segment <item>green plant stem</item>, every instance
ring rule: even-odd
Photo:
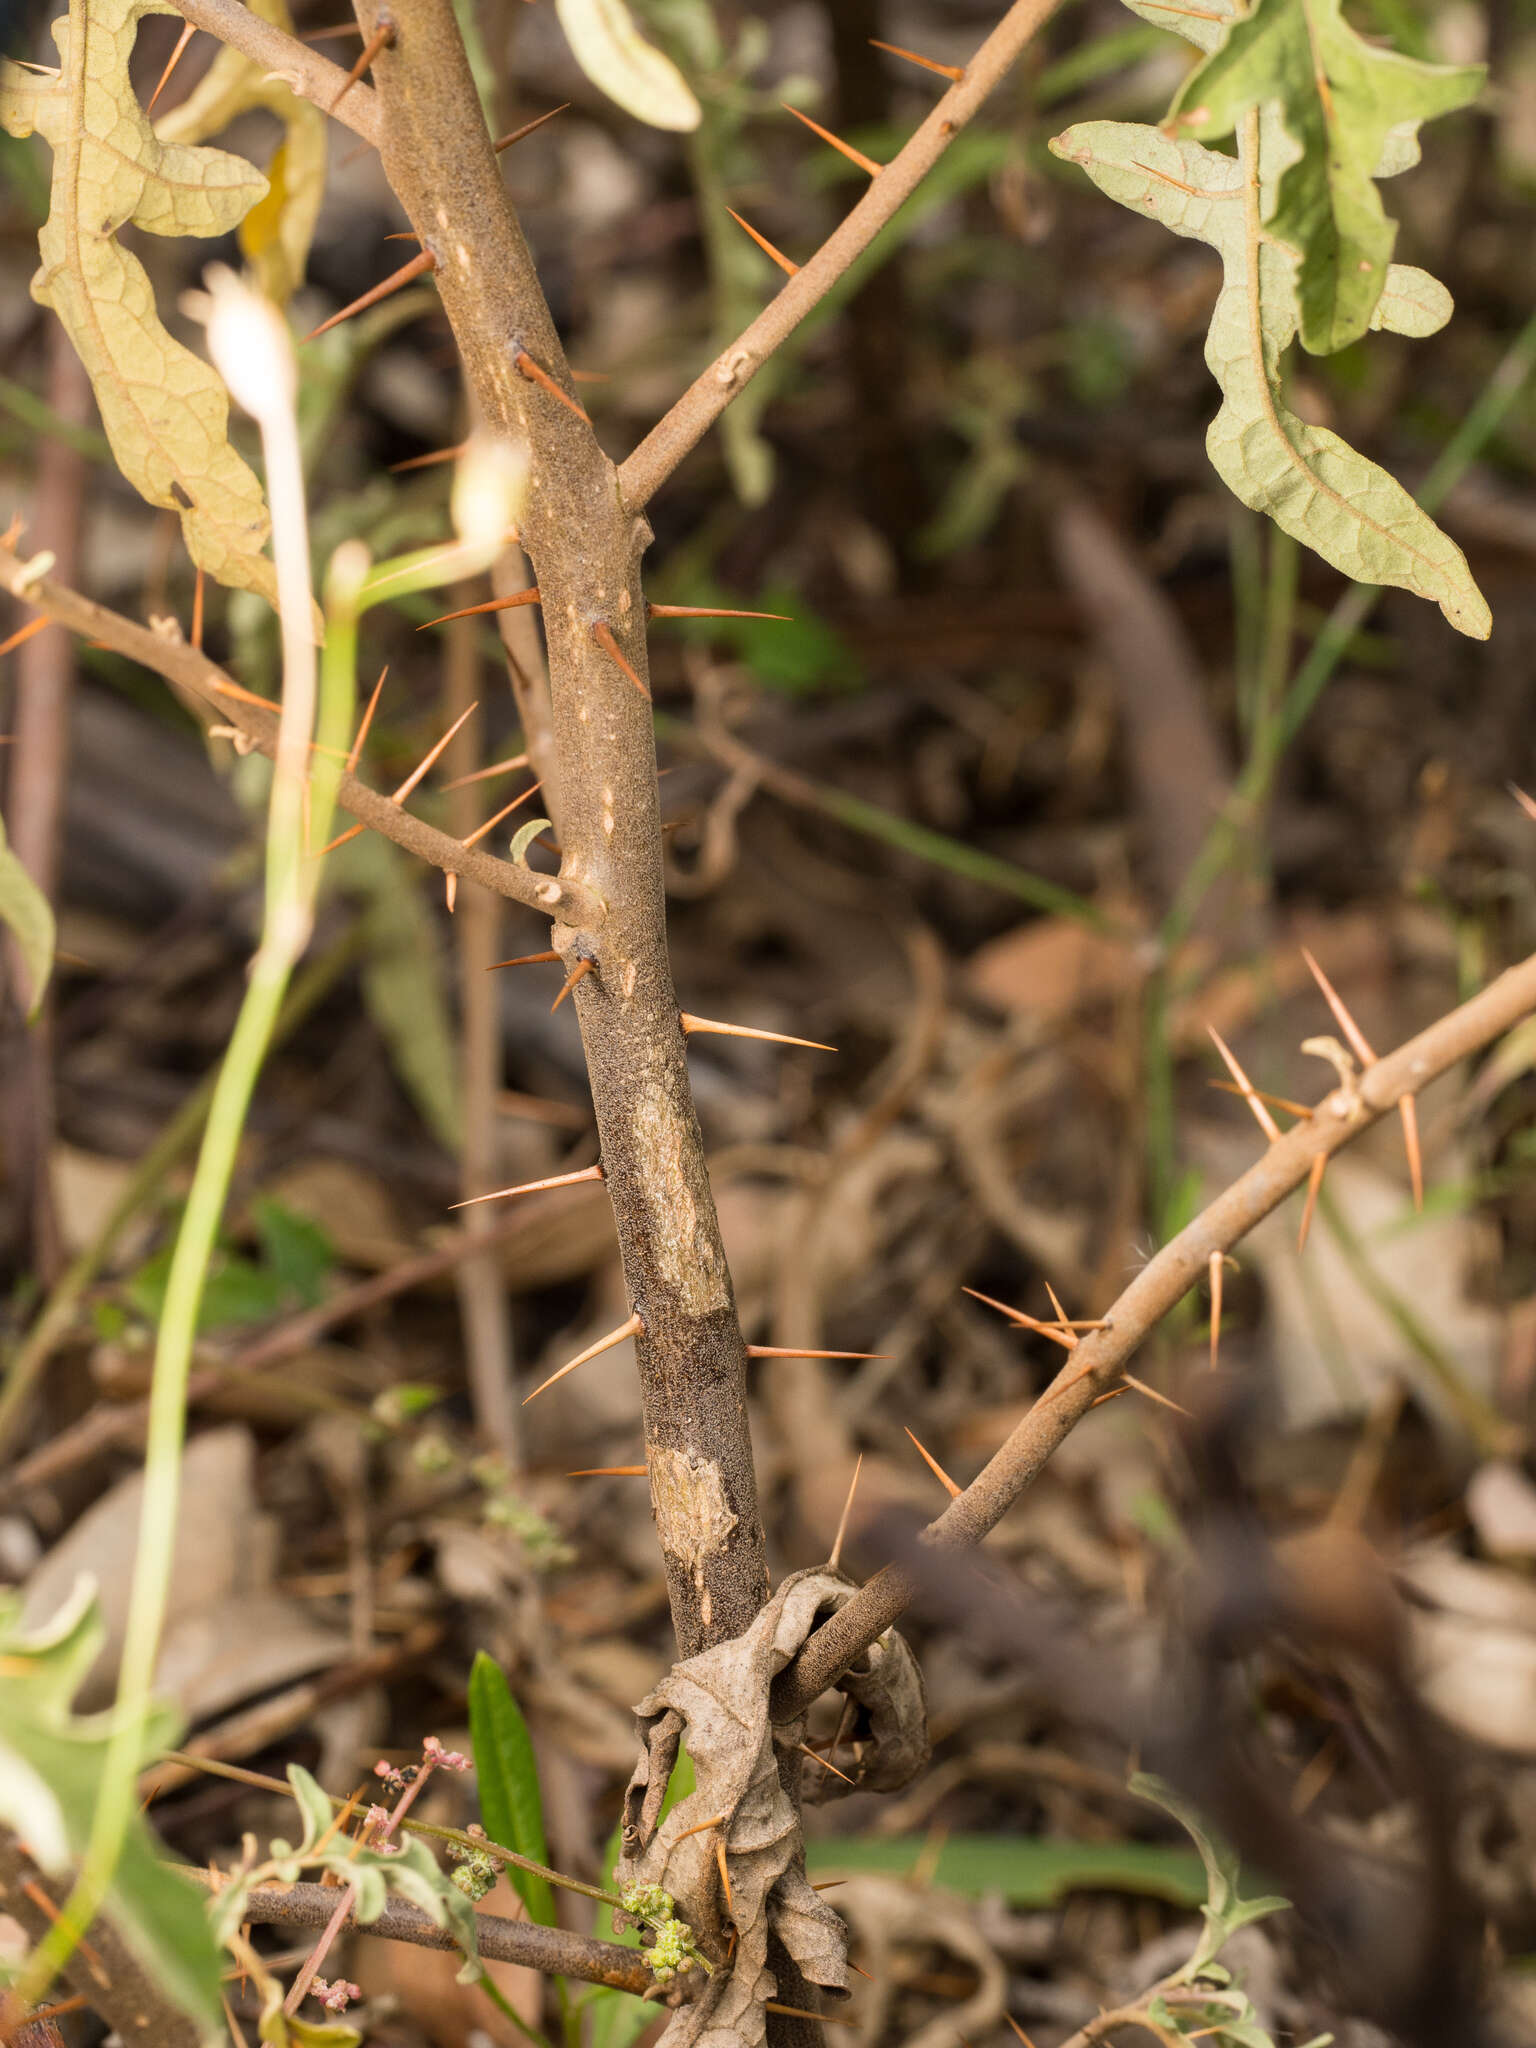
[[[218,1078],[215,1070],[191,1092],[140,1159],[129,1182],[92,1241],[81,1250],[59,1278],[7,1366],[0,1390],[0,1453],[13,1437],[27,1398],[48,1360],[73,1328],[82,1299],[118,1245],[123,1233],[149,1202],[203,1128]],[[363,950],[362,932],[355,926],[329,945],[295,980],[273,1026],[271,1048],[281,1044],[320,1003]]]

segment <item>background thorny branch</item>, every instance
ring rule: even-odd
[[[1156,38],[1106,6],[1050,25],[989,129],[983,107],[1052,10],[768,10],[786,61],[856,130],[877,172],[827,236],[828,201],[784,195],[729,79],[689,159],[692,194],[576,81],[580,110],[512,159],[531,183],[541,281],[490,137],[543,109],[481,103],[513,71],[438,0],[361,12],[369,83],[240,6],[183,10],[378,151],[333,174],[376,221],[390,193],[429,258],[468,412],[386,305],[306,358],[322,439],[350,384],[374,445],[342,451],[361,495],[371,460],[458,439],[474,422],[530,449],[531,486],[500,595],[537,584],[542,631],[502,611],[519,722],[558,850],[559,875],[465,844],[477,811],[382,795],[363,765],[341,805],[378,836],[357,842],[231,1211],[245,1246],[220,1255],[243,1298],[205,1332],[193,1397],[238,1420],[198,1439],[174,1619],[235,1613],[238,1644],[182,1650],[193,1751],[292,1760],[296,1730],[337,1787],[384,1735],[404,1755],[433,1714],[456,1713],[467,1644],[490,1637],[529,1706],[565,1868],[600,1877],[633,1740],[621,1709],[773,1608],[753,1639],[755,1704],[821,1609],[784,1572],[826,1554],[860,1451],[867,1504],[930,1484],[901,1429],[946,1468],[979,1469],[925,1533],[965,1547],[999,1532],[1024,1573],[1070,1595],[1066,1629],[1148,1645],[1181,1511],[1177,1424],[1141,1393],[1182,1400],[1220,1338],[1250,1378],[1267,1370],[1278,1428],[1264,1469],[1250,1443],[1239,1476],[1280,1525],[1379,1523],[1383,1542],[1461,1512],[1469,1532],[1400,1561],[1418,1608],[1411,1648],[1437,1708],[1465,1736],[1528,1752],[1530,1617],[1476,1558],[1531,1553],[1528,1047],[1517,1035],[1470,1081],[1464,1067],[1536,1007],[1528,828],[1502,778],[1532,779],[1522,649],[1531,337],[1508,104],[1403,204],[1415,257],[1457,285],[1462,314],[1411,403],[1405,354],[1337,376],[1309,358],[1297,409],[1410,470],[1448,436],[1451,468],[1483,460],[1445,520],[1491,588],[1500,640],[1471,657],[1408,608],[1367,609],[1214,496],[1197,444],[1211,406],[1197,358],[1212,292],[1203,255],[1145,240],[1047,170],[1040,142],[1103,113],[1150,119],[1168,97]],[[51,1290],[39,1314],[19,1295],[0,1426],[26,1453],[5,1479],[9,1573],[40,1616],[109,1552],[142,1393],[157,1244],[146,1230],[196,1135],[194,1098],[151,1148],[167,1103],[104,1080],[114,1066],[166,1079],[208,1065],[240,955],[229,889],[161,857],[147,954],[84,920],[62,957],[60,1118],[74,1154],[52,1153],[45,1093],[8,1083],[6,1150],[21,1261]],[[1126,1807],[1122,1763],[1145,1731],[1113,1726],[1036,1657],[1025,1680],[993,1644],[924,1616],[939,1764],[885,1813],[858,1791],[836,1825],[900,1835],[937,1819],[925,1878],[985,1891],[976,1851],[948,1854],[942,1833],[981,1823],[1014,1857],[982,1929],[899,1894],[847,1890],[868,2024],[988,2038],[1007,2007],[1043,2042],[1104,2032],[1092,2004],[1134,2007],[1179,1955],[1155,1961],[1163,1908],[1111,1902],[1043,1945],[1019,1908],[1052,1896],[1024,1872],[1042,1835],[1082,1849],[1152,1824]],[[1328,1826],[1424,1832],[1464,2000],[1476,1996],[1460,1938],[1472,1901],[1528,1946],[1533,1884],[1528,1765],[1481,1786],[1484,1847],[1450,1851],[1383,1725],[1329,1663],[1335,1633],[1290,1666],[1267,1639],[1296,1616],[1258,1596],[1262,1534],[1214,1594],[1256,1621],[1267,1734],[1297,1805],[1325,1807]],[[272,753],[270,655],[235,604],[202,636],[202,601],[166,545],[136,587],[40,524],[91,531],[78,458],[96,453],[67,373],[42,418],[49,459],[0,558],[19,619],[57,619],[91,648],[163,677],[201,723]],[[906,1541],[807,1641],[762,1712],[755,1797],[774,1794],[792,1867],[801,1775],[879,1783],[878,1710],[818,1697],[859,1661],[932,1576]],[[570,1047],[529,980],[486,984],[484,926],[455,913],[464,985],[495,986],[513,1025],[516,1094],[498,1100],[485,1010],[467,996],[457,1073],[406,852],[501,904],[514,953],[570,983],[596,1132],[573,1090]],[[763,1869],[710,1780],[665,1824],[661,1869],[720,1961]],[[36,716],[14,722],[35,842],[109,832],[130,801],[86,696],[84,782]],[[471,1459],[440,1309],[416,1291],[463,1270],[467,1379],[483,1444],[517,1456],[494,1275],[510,1271],[529,1387],[590,1346],[598,1354],[527,1413],[528,1468]],[[1203,1025],[1238,1040],[1256,1079],[1293,1103],[1270,1143],[1191,1114]],[[185,1761],[162,1765],[163,1826],[189,1857],[226,1842],[259,1784],[199,1791]],[[791,625],[694,627],[648,701],[647,597],[799,614]],[[1349,1035],[1300,966],[1299,936],[1360,1008],[1381,1059],[1345,1063],[1320,1101],[1304,1040]],[[1418,1124],[1429,1157],[1426,1219],[1405,1224],[1402,1167],[1371,1145],[1377,1120],[1458,1071]],[[1044,1282],[1085,1329],[1054,1378],[1023,1389],[1006,1327],[959,1290],[1029,1305],[1037,1348],[1071,1343]],[[1255,1938],[1267,2017],[1305,2030],[1308,1932]],[[697,208],[740,202],[778,244],[816,251],[753,317],[766,271]],[[692,1038],[696,1111],[681,1011],[841,1045],[837,1079],[820,1056]],[[648,273],[694,287],[692,236],[711,267],[684,381]],[[866,259],[875,238],[931,171],[948,211],[884,268]],[[77,1159],[145,1152],[130,1182],[108,1181],[86,1223],[71,1182],[52,1242],[50,1194]],[[1313,1246],[1298,1263],[1258,1226],[1358,1136],[1314,1197]],[[781,2005],[839,1971],[804,1928],[768,1950]],[[427,1243],[442,1207],[491,1183],[567,1181]],[[613,1952],[493,1934],[504,1956],[600,1981]],[[392,1957],[369,1990],[392,1991],[420,2038],[465,2038]],[[453,628],[438,731],[476,695],[477,624]],[[436,471],[392,487],[416,509],[377,550],[441,533]],[[656,1631],[638,1472],[660,1537],[673,1640]],[[377,274],[334,239],[318,318]],[[70,642],[45,632],[25,696],[62,697]],[[750,678],[797,675],[813,692],[792,716],[767,714]],[[449,764],[455,777],[517,751],[471,723]],[[931,49],[960,75],[923,82],[868,37]],[[573,75],[530,16],[520,79]],[[1239,1760],[1208,1748],[1205,1794],[1232,1818]],[[1477,57],[1427,6],[1413,55]],[[331,1917],[309,1888],[262,1897],[255,1918]],[[773,356],[831,295],[798,381]],[[550,304],[612,390],[569,372]],[[302,1310],[330,1263],[377,1272]],[[225,845],[225,814],[189,811],[174,831]],[[1283,1832],[1245,1845],[1308,1880]],[[89,905],[104,885],[66,863],[62,901]],[[1231,1648],[1215,1624],[1197,1639],[1206,1684]],[[360,957],[368,1018],[337,1008]],[[442,1143],[480,1161],[478,1184],[444,1170]],[[1339,672],[1298,752],[1281,759],[1328,676]]]

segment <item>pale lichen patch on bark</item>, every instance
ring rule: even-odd
[[[730,1305],[726,1271],[711,1217],[702,1211],[692,1169],[697,1167],[697,1141],[682,1103],[660,1077],[653,1077],[636,1089],[633,1134],[638,1156],[650,1158],[655,1168],[645,1185],[652,1227],[652,1248],[662,1285],[688,1314],[703,1316]]]
[[[708,1460],[672,1447],[653,1447],[650,1459],[653,1509],[661,1546],[670,1559],[687,1571],[696,1587],[704,1591],[704,1569],[707,1559],[726,1550],[739,1517],[728,1507],[720,1467]]]

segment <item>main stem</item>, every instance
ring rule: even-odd
[[[686,1068],[685,1045],[668,962],[656,761],[650,704],[593,637],[593,626],[607,625],[639,677],[647,671],[640,564],[650,527],[622,504],[615,471],[586,422],[517,369],[521,351],[574,397],[573,386],[542,290],[486,132],[450,0],[390,0],[395,42],[375,60],[385,174],[436,264],[436,276],[475,405],[489,427],[529,445],[532,489],[520,536],[541,592],[559,766],[562,873],[603,908],[584,924],[555,923],[552,941],[568,964],[593,963],[574,992],[626,1280],[644,1329],[636,1343],[653,1499],[681,1655],[740,1634],[761,1607],[768,1584],[746,1409],[746,1358]],[[369,34],[386,15],[366,0],[358,16]]]

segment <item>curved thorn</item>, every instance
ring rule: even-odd
[[[648,703],[652,693],[623,653],[611,628],[605,621],[598,621],[592,625],[592,637],[596,643],[623,672]]]
[[[863,170],[873,179],[886,167],[841,139],[807,115],[781,101],[781,106],[847,159]]]
[[[194,23],[186,22],[183,26],[176,43],[150,98],[143,111],[147,117],[153,114],[154,108],[166,85],[169,81],[196,29]]]
[[[962,1489],[944,1470],[909,1428],[904,1430],[919,1454],[953,1499],[958,1497]]]
[[[490,1192],[449,1205],[452,1211],[494,1200],[500,1200],[606,1178],[601,1164],[595,1164],[584,1169],[550,1177],[530,1183]]]
[[[946,77],[957,84],[966,76],[963,68],[928,58],[908,49],[873,38],[868,39],[872,46],[911,62],[929,71]]]
[[[1238,1086],[1239,1090],[1270,1142],[1278,1142],[1282,1135],[1274,1119],[1259,1097],[1242,1068],[1214,1026],[1207,1025],[1208,1032]]]
[[[379,303],[435,267],[436,257],[430,250],[422,250],[380,283],[321,323],[304,338],[306,342],[312,341],[347,320]]]
[[[728,214],[749,236],[765,255],[788,276],[792,277],[798,274],[800,267],[789,258],[733,209],[726,207]]]
[[[750,610],[726,609],[713,607],[674,605],[647,603],[647,619],[695,619],[714,618],[764,620],[794,623],[793,616]]]
[[[744,1038],[826,1051],[834,1053],[839,1049],[833,1046],[776,1032],[709,1020],[684,1012],[680,1016],[680,1023],[685,1037],[697,1034],[712,1034]]]
[[[619,1327],[598,1340],[556,1372],[525,1398],[521,1405],[526,1405],[544,1391],[580,1366],[629,1338],[643,1332],[644,1325],[639,1313],[635,1312]]]
[[[594,969],[595,963],[592,959],[577,959],[551,1006],[551,1014],[558,1009],[582,979]]]
[[[471,606],[434,619],[415,629],[421,631],[462,618],[498,612],[540,602],[539,592],[536,585],[523,591]]]
[[[567,102],[546,112],[497,140],[493,144],[493,151],[498,155],[506,150],[567,110],[572,103]]]
[[[717,1834],[715,1845],[716,1861],[728,1915],[734,1920],[734,1903],[729,1875],[724,1834]]]
[[[748,1358],[795,1358],[841,1360],[868,1360],[889,1358],[891,1354],[867,1354],[850,1351],[816,1350],[793,1347],[782,1347],[755,1345],[748,1345],[746,1349]]]
[[[538,385],[589,426],[590,416],[525,349],[519,349],[514,357],[514,366],[525,379]]]
[[[832,1573],[837,1572],[864,1460],[862,1451],[858,1457],[838,1525],[834,1541],[826,1569]]]
[[[526,752],[517,756],[485,767],[442,785],[444,793],[487,780],[500,773],[511,772],[529,765],[530,757]]]
[[[537,964],[554,962],[562,958],[557,951],[548,950],[505,960],[490,964],[487,971],[527,964]]]

